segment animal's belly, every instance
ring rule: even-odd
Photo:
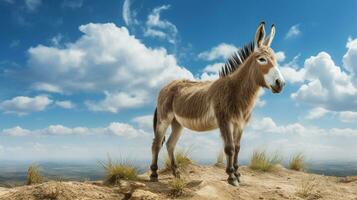
[[[183,126],[189,129],[196,131],[207,131],[212,130],[218,128],[216,120],[214,117],[193,118],[186,118],[175,115],[176,120]]]

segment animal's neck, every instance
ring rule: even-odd
[[[259,80],[258,73],[253,70],[257,70],[252,66],[252,59],[248,59],[244,65],[242,65],[240,69],[235,73],[231,74],[231,79],[235,94],[236,98],[235,100],[239,102],[239,105],[242,105],[242,109],[251,109],[254,105],[258,95],[257,95],[260,88],[259,83],[258,85]]]

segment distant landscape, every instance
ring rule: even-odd
[[[63,161],[41,161],[35,162],[40,168],[45,177],[55,180],[73,180],[77,181],[92,180],[102,180],[104,175],[103,169],[99,162],[100,161],[91,161],[75,162]],[[34,162],[27,161],[0,161],[0,187],[7,187],[24,184],[26,179],[27,171],[28,166]],[[309,162],[307,172],[314,173],[322,175],[343,177],[346,176],[357,176],[357,162],[349,162],[327,161],[322,161],[318,162]],[[138,161],[134,163],[137,167],[139,172],[142,173],[148,170],[148,165],[149,161]],[[207,165],[211,165],[213,164],[207,161],[203,161],[199,164]],[[249,161],[241,161],[241,165],[247,165]]]

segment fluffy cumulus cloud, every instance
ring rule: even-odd
[[[39,45],[35,47],[31,47],[28,51],[30,57],[28,62],[31,72],[38,82],[33,84],[36,89],[57,92],[63,91],[69,93],[74,91],[87,92],[95,92],[99,93],[106,91],[104,100],[98,101],[88,101],[87,104],[91,110],[102,111],[116,112],[122,108],[138,106],[144,104],[147,96],[151,95],[164,84],[173,79],[183,78],[194,79],[193,75],[186,69],[178,65],[175,56],[167,53],[166,49],[162,48],[151,48],[146,46],[133,36],[129,32],[125,27],[118,27],[112,23],[104,24],[91,24],[83,25],[79,29],[83,34],[78,40],[72,43],[66,44],[64,48],[49,46]],[[114,105],[110,104],[115,100]]]
[[[31,131],[30,131],[26,129],[21,128],[20,126],[18,126],[11,128],[2,130],[2,133],[9,136],[24,136],[28,135]]]
[[[175,25],[169,21],[161,19],[161,15],[160,17],[161,12],[170,8],[170,5],[162,5],[162,6],[154,8],[153,10],[148,16],[146,23],[146,29],[144,35],[150,37],[165,39],[169,42],[173,44],[175,44],[178,31]]]
[[[356,75],[357,71],[357,39],[355,39],[349,38],[347,43],[346,45],[347,51],[345,55],[343,57],[343,64],[345,68],[346,69],[354,76]]]
[[[294,24],[296,25],[291,26],[286,35],[285,36],[286,39],[293,38],[294,38],[300,35],[301,33],[300,29],[300,25],[298,24]]]
[[[29,113],[32,112],[42,111],[46,109],[50,104],[52,104],[53,100],[52,100],[46,96],[44,96],[40,95],[40,96],[31,97],[23,96],[18,96],[11,99],[0,102],[0,110],[1,110],[6,113],[11,113],[20,115],[24,115]]]
[[[353,83],[350,75],[343,71],[342,71],[340,67],[336,65],[329,54],[325,52],[320,52],[317,56],[312,56],[305,61],[304,66],[304,77],[305,83],[294,93],[291,96],[294,100],[307,103],[333,111],[345,111],[356,110],[357,106],[357,102],[355,100],[357,96],[357,89]]]
[[[133,108],[138,107],[143,105],[147,102],[149,101],[148,95],[146,92],[130,93],[118,92],[120,93],[113,93],[105,92],[105,96],[106,95],[105,99],[98,102],[91,101],[87,101],[86,104],[89,109],[93,111],[105,111],[115,113],[119,112],[121,108]]]
[[[235,46],[231,44],[223,43],[220,44],[212,48],[211,50],[202,52],[197,56],[201,59],[210,61],[218,59],[226,59],[234,53],[238,48]]]
[[[41,129],[37,129],[31,130],[23,128],[19,126],[14,126],[16,127],[0,130],[0,135],[13,136],[51,136],[80,135],[84,136],[101,135],[110,135],[119,136],[125,138],[130,138],[145,137],[150,135],[142,129],[134,127],[130,124],[118,122],[113,122],[108,125],[109,126],[103,127],[90,128],[86,127],[67,127],[59,124],[55,125],[51,125],[45,128]]]

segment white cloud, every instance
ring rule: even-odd
[[[291,26],[287,33],[285,37],[287,39],[296,37],[300,35],[301,33],[300,29],[300,25],[298,24],[294,24],[296,25]]]
[[[170,43],[175,44],[178,31],[175,25],[169,21],[161,19],[160,16],[161,12],[170,8],[170,5],[162,5],[162,6],[154,8],[152,12],[150,13],[146,22],[146,26],[147,26],[145,31],[144,36],[153,37],[155,37],[168,40]]]
[[[345,55],[343,57],[343,65],[345,68],[346,69],[355,76],[357,72],[357,39],[348,38],[348,41],[346,45],[347,51]]]
[[[275,54],[277,62],[283,62],[284,61],[286,57],[284,52],[282,51],[278,51],[280,52],[276,52]]]
[[[262,100],[262,98],[265,93],[266,92],[262,89],[260,89],[258,95],[258,97],[256,101],[256,106],[260,107],[264,107],[266,105],[266,101],[264,100]]]
[[[222,67],[223,65],[224,67],[224,63],[213,63],[208,65],[203,69],[203,73],[200,76],[200,80],[207,81],[211,80],[215,80],[219,78],[219,72]]]
[[[303,102],[322,107],[329,110],[336,111],[356,110],[357,106],[357,102],[355,100],[357,97],[357,88],[353,84],[350,76],[343,71],[342,71],[340,67],[336,66],[328,53],[324,52],[320,52],[317,56],[312,56],[305,61],[304,66],[304,80],[308,82],[304,84],[297,91],[290,96],[296,101]]]
[[[266,117],[259,119],[253,119],[249,127],[254,132],[272,133],[277,134],[292,134],[303,135],[308,134],[308,133],[303,125],[298,123],[289,124],[284,126],[279,126],[274,122],[272,118]]]
[[[133,121],[138,124],[139,128],[140,128],[149,132],[153,131],[153,115],[147,115],[143,116],[139,116],[134,118]]]
[[[66,109],[71,109],[75,107],[75,106],[71,101],[65,100],[67,101],[55,101],[55,104],[60,107]]]
[[[34,83],[32,86],[33,89],[40,91],[42,91],[54,93],[63,93],[63,90],[59,87],[55,85],[47,83],[39,82],[38,83]]]
[[[21,128],[20,126],[18,126],[11,128],[2,130],[2,133],[6,135],[13,136],[24,136],[29,135],[31,131],[30,131],[26,129]]]
[[[212,73],[216,73],[218,74],[222,67],[223,65],[224,67],[224,63],[213,63],[215,64],[210,64],[205,67],[203,71],[205,72]]]
[[[318,107],[315,108],[310,110],[307,116],[305,117],[308,119],[318,119],[322,117],[328,113],[329,111],[324,108]]]
[[[56,36],[52,37],[50,41],[51,41],[51,43],[55,46],[59,46],[63,38],[63,35],[61,34],[57,34]]]
[[[0,102],[0,110],[2,110],[6,113],[12,113],[20,115],[24,115],[30,112],[34,112],[41,111],[45,110],[53,101],[46,96],[40,96],[30,97],[22,96],[18,96],[11,99]]]
[[[139,129],[135,129],[135,128],[128,124],[116,122],[113,122],[106,128],[109,133],[119,136],[121,136],[129,138],[133,138],[137,137],[141,135],[145,135],[146,134],[143,130]]]
[[[202,52],[197,56],[201,59],[210,61],[218,59],[226,59],[230,57],[238,48],[232,44],[222,43],[217,46],[213,47],[211,50]]]
[[[127,26],[129,26],[133,24],[137,24],[138,22],[135,18],[135,11],[133,14],[130,8],[131,4],[131,0],[124,0],[122,11],[122,16],[124,21]]]
[[[357,112],[347,111],[343,111],[339,113],[339,117],[342,122],[350,123],[354,123],[357,122]]]
[[[140,128],[136,128],[129,124],[118,122],[113,122],[108,125],[109,126],[103,127],[90,128],[86,127],[72,127],[74,128],[64,126],[59,124],[55,125],[51,125],[45,128],[41,129],[35,129],[33,130],[25,129],[19,126],[13,127],[14,128],[3,129],[0,133],[4,135],[11,136],[32,136],[30,137],[39,136],[60,136],[83,135],[81,136],[90,135],[113,135],[128,138],[143,137],[149,134]]]
[[[121,92],[117,93],[113,93],[105,92],[105,99],[100,101],[100,102],[87,101],[86,104],[89,109],[93,111],[105,111],[115,113],[119,112],[121,108],[130,108],[139,107],[143,105],[147,102],[148,102],[148,95],[146,92],[132,93],[125,93]]]
[[[41,6],[42,2],[42,0],[25,0],[25,4],[28,10],[32,11],[36,11],[39,6]]]
[[[287,63],[286,63],[281,66],[280,65],[280,70],[283,75],[284,79],[288,82],[293,84],[296,83],[303,83],[305,79],[305,70],[304,68],[300,68],[297,63],[300,56],[301,55],[296,55],[292,60]]]
[[[105,99],[101,101],[97,101],[98,106],[95,106],[95,101],[88,101],[87,104],[93,110],[99,110],[112,112],[116,112],[127,103],[131,104],[129,107],[139,106],[144,104],[143,99],[142,91],[149,95],[154,95],[158,89],[171,80],[180,78],[195,79],[190,71],[178,65],[175,56],[167,53],[166,49],[162,48],[150,48],[146,46],[133,36],[129,34],[128,30],[124,27],[118,27],[113,24],[93,24],[89,24],[80,26],[79,30],[85,34],[73,43],[66,44],[65,48],[51,47],[40,45],[33,47],[28,50],[29,56],[28,64],[34,77],[37,82],[33,85],[40,84],[40,88],[55,91],[56,89],[48,86],[56,86],[58,91],[74,92],[72,91],[101,93],[103,91],[108,91]],[[106,104],[114,98],[125,99],[130,99],[133,103],[123,101],[112,105]]]

